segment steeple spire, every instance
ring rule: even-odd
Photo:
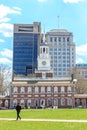
[[[46,41],[45,36],[45,24],[44,26],[44,30],[43,39],[44,44],[45,43],[45,39]]]

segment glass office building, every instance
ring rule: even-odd
[[[16,75],[24,75],[26,76],[34,72],[37,67],[37,60],[38,52],[38,48],[40,41],[41,25],[39,22],[35,22],[32,24],[14,24],[14,32],[13,47],[13,74]]]

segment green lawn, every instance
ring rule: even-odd
[[[0,121],[0,130],[87,130],[87,123],[62,123],[58,122],[60,123],[56,122],[32,122],[18,121]]]
[[[27,110],[22,110],[21,113],[21,117],[24,118],[37,118],[41,119],[39,118],[43,119],[41,118],[52,119],[87,119],[87,109],[25,109]],[[16,111],[14,110],[0,110],[0,118],[4,118],[2,117],[7,118],[16,118]]]
[[[87,130],[87,123],[80,123],[82,122],[78,123],[73,123],[65,122],[67,123],[59,122],[37,122],[33,121],[35,122],[23,121],[21,120],[17,121],[15,120],[16,118],[16,111],[14,110],[0,110],[0,118],[13,118],[15,119],[11,121],[0,121],[0,130],[77,130],[75,129],[82,130]],[[87,109],[30,109],[26,110],[22,110],[21,112],[21,115],[22,119],[25,118],[37,118],[46,119],[44,118],[49,119],[87,119]]]

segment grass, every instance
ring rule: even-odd
[[[83,123],[79,122],[81,123],[65,122],[67,123],[61,122],[37,122],[21,121],[23,120],[19,121],[14,120],[10,121],[0,121],[0,130],[77,130],[75,129],[82,130],[87,130],[87,123]],[[85,119],[83,120],[87,119],[87,109],[30,109],[26,110],[22,110],[21,113],[21,117],[24,118],[33,118],[46,119],[44,118],[49,119],[77,119],[81,120],[79,119]],[[14,110],[0,110],[0,118],[14,118],[15,120],[16,116],[16,111]]]
[[[56,123],[52,122],[31,122],[17,121],[0,121],[0,130],[77,130],[75,129],[82,130],[87,130],[87,123],[66,123],[54,122]]]
[[[28,109],[26,110],[22,110],[21,113],[21,117],[24,118],[34,118],[45,119],[43,118],[50,119],[87,119],[87,109]],[[0,118],[16,118],[16,111],[14,110],[0,110]]]

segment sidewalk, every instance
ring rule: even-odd
[[[25,118],[21,119],[21,121],[30,121],[43,122],[87,122],[87,120],[72,120],[58,119],[23,119]],[[5,121],[16,121],[16,119],[14,118],[0,118],[0,120]],[[20,121],[20,120],[19,119],[19,121]]]

